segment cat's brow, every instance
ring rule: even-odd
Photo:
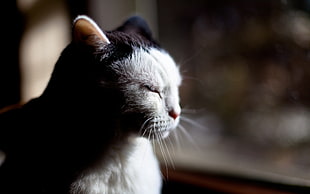
[[[157,67],[159,70],[162,77],[166,79],[163,80],[171,82],[169,84],[169,85],[172,84],[180,85],[177,77],[179,77],[178,71],[175,69],[173,68],[176,68],[176,64],[171,60],[170,62],[170,59],[166,61],[165,62],[166,57],[169,57],[164,53],[155,49],[151,49],[149,52],[150,57],[155,60],[158,65]],[[162,60],[163,58],[164,60]]]

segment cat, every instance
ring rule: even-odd
[[[73,20],[72,33],[72,40],[62,52],[55,66],[47,86],[41,96],[31,100],[21,107],[0,114],[0,148],[5,154],[5,160],[0,167],[0,194],[37,193],[59,194],[63,193],[82,194],[160,194],[162,185],[162,180],[159,165],[149,141],[167,137],[171,131],[176,129],[180,119],[181,109],[179,103],[179,89],[182,79],[179,69],[173,59],[152,37],[151,31],[145,20],[137,16],[131,17],[119,27],[111,31],[104,31],[88,16],[82,15]]]

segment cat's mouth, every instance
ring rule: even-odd
[[[149,119],[145,122],[141,128],[140,132],[142,136],[146,138],[151,140],[162,139],[166,138],[170,133],[171,131],[175,129],[177,124],[175,122],[173,119],[161,117],[155,117],[151,119]]]

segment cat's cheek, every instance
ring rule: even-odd
[[[153,94],[149,96],[149,104],[153,105],[152,106],[152,110],[153,108],[154,112],[158,113],[162,112],[163,108],[163,106],[161,100],[158,96],[157,94]]]

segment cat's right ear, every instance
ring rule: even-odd
[[[76,18],[73,23],[73,41],[80,44],[84,44],[90,46],[94,46],[98,45],[98,41],[102,44],[100,45],[105,45],[110,44],[110,42],[106,35],[104,33],[94,21],[90,18],[84,15],[81,15]]]
[[[132,16],[125,21],[122,26],[121,26],[116,29],[117,31],[121,31],[127,33],[133,33],[138,34],[150,40],[152,40],[152,33],[150,28],[147,23],[142,17],[138,16]]]

